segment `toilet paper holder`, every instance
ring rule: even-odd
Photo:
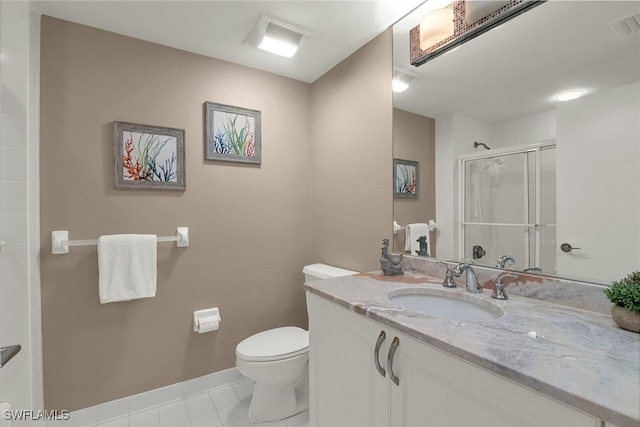
[[[194,332],[203,333],[218,330],[221,319],[219,308],[215,307],[210,309],[197,310],[193,312],[193,324]]]

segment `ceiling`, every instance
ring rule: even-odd
[[[429,10],[441,7],[450,0],[376,0],[204,1],[39,1],[40,10],[47,15],[246,66],[311,83],[394,23],[394,63],[418,77],[406,92],[393,94],[395,107],[430,117],[454,113],[490,123],[506,120],[555,108],[553,94],[580,86],[590,93],[640,80],[640,35],[622,41],[611,28],[608,22],[640,11],[640,1],[570,1],[552,0],[521,15],[509,22],[417,68],[409,64],[409,32]],[[300,49],[293,58],[282,58],[243,43],[260,14],[266,14],[310,31],[314,35],[303,38]]]
[[[38,3],[43,14],[148,41],[254,68],[310,83],[314,81],[344,59],[388,28],[425,0],[399,0],[313,1],[309,0],[285,1],[42,1]],[[313,36],[304,38],[294,58],[283,58],[244,44],[244,40],[259,17],[263,13],[311,32]]]
[[[640,11],[640,1],[549,1],[417,68],[409,65],[409,29],[415,27],[426,13],[425,9],[435,0],[431,0],[394,26],[394,65],[409,71],[417,77],[406,92],[394,94],[394,105],[398,108],[431,117],[454,113],[488,123],[498,122],[553,109],[557,103],[553,95],[570,89],[583,88],[587,94],[640,81],[640,34],[623,40],[611,29],[610,22]]]

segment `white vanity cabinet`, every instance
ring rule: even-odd
[[[312,426],[340,427],[355,427],[359,426],[376,427],[390,426],[389,409],[390,390],[388,377],[382,377],[377,371],[373,362],[373,352],[378,337],[383,328],[377,323],[325,300],[313,294],[307,293],[307,303],[310,325],[309,343],[310,347],[309,361],[310,377],[310,420]],[[389,335],[380,348],[380,358],[387,356]]]
[[[579,426],[600,427],[599,420],[419,341],[311,293],[307,293],[310,335],[310,409],[311,425],[316,427],[425,426],[556,426],[560,427]],[[374,350],[381,332],[386,335],[379,351],[379,363],[386,373],[384,377],[377,371],[374,360]],[[391,344],[396,337],[398,344],[391,362],[387,361]],[[398,379],[397,386],[390,377],[394,374]]]

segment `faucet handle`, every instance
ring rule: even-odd
[[[449,264],[445,263],[446,262],[436,261],[437,264],[445,266],[447,268],[447,272],[451,271]]]
[[[502,273],[495,279],[496,283],[502,284],[503,280],[503,278],[508,277],[516,279],[518,278],[518,275],[507,273]]]
[[[506,277],[510,277],[516,279],[519,277],[513,274],[505,273],[501,273],[495,280],[495,287],[493,292],[491,296],[492,298],[500,300],[505,300],[509,298],[504,288],[503,279]]]
[[[456,288],[457,286],[454,276],[453,271],[447,263],[441,262],[438,261],[437,264],[445,265],[446,269],[445,278],[443,282],[443,286],[449,288]]]

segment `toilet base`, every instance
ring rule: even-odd
[[[263,383],[256,383],[249,411],[249,417],[252,422],[269,422],[282,420],[307,410],[309,406],[308,389],[308,374],[294,386]]]

